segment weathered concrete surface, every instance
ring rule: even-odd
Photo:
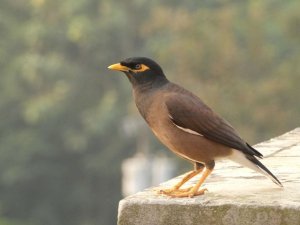
[[[283,182],[284,188],[277,187],[274,183],[257,173],[253,172],[247,168],[243,168],[232,162],[226,161],[217,163],[214,172],[207,180],[204,186],[210,190],[205,195],[192,198],[171,198],[158,195],[151,189],[146,190],[121,200],[119,206],[118,225],[199,225],[203,224],[208,225],[212,224],[233,225],[300,225],[300,128],[297,129],[278,137],[254,146],[266,157],[261,161]],[[163,187],[168,187],[177,182],[179,177],[162,184]],[[193,184],[200,177],[198,176],[191,180],[187,185]]]

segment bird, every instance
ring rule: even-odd
[[[278,186],[283,187],[282,183],[270,172],[271,171],[258,160],[264,156],[241,138],[235,129],[224,119],[215,112],[197,96],[188,90],[168,80],[159,64],[150,58],[144,57],[130,57],[109,66],[107,69],[124,72],[132,86],[134,100],[138,110],[156,137],[169,149],[177,155],[193,163],[194,167],[190,172],[186,173],[182,179],[171,188],[160,189],[158,193],[173,197],[192,197],[204,194],[207,189],[201,187],[205,180],[212,172],[215,166],[215,162],[220,159],[229,159],[241,165],[249,168],[269,178]],[[196,184],[187,188],[181,188],[187,181],[198,174],[202,174]]]

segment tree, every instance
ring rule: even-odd
[[[104,0],[98,1],[46,0],[14,1],[2,0],[0,10],[0,78],[0,185],[1,223],[10,225],[27,224],[66,224],[116,224],[117,204],[120,198],[121,160],[136,152],[135,137],[125,136],[121,126],[126,115],[137,115],[136,110],[130,95],[130,87],[125,77],[107,71],[106,66],[130,56],[150,56],[160,63],[170,79],[194,91],[235,126],[247,140],[253,143],[274,136],[297,126],[300,110],[298,102],[299,64],[299,0],[265,2],[249,1],[167,1],[163,2],[142,0],[121,2]],[[152,139],[150,148],[154,150],[162,145]]]

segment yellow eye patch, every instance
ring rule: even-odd
[[[145,71],[150,69],[149,67],[143,64],[136,64],[134,67],[134,68],[127,66],[122,65],[119,63],[115,63],[117,64],[110,65],[108,68],[108,69],[120,71],[126,72],[131,71],[136,73]]]
[[[135,69],[131,69],[131,71],[136,72],[134,73],[141,72],[151,69],[149,67],[143,64],[136,64],[139,66]]]

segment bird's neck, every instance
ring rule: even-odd
[[[153,73],[150,71],[146,71],[141,74],[136,74],[133,72],[132,72],[128,71],[130,72],[125,72],[126,75],[132,85],[133,89],[141,89],[146,90],[146,91],[156,87],[161,87],[159,86],[163,85],[168,82],[167,78],[165,76],[162,72],[160,73]]]
[[[161,88],[169,83],[169,81],[164,77],[165,78],[158,79],[152,82],[148,82],[143,84],[133,85],[133,94],[135,101],[137,107],[139,111],[146,121],[147,119],[147,110],[145,109],[149,108],[153,101],[155,95]]]
[[[140,94],[141,95],[149,93],[161,88],[163,86],[169,82],[166,78],[167,77],[156,77],[155,79],[147,80],[143,80],[143,82],[140,81],[136,82],[135,81],[131,82],[132,84],[133,90],[139,92]]]

